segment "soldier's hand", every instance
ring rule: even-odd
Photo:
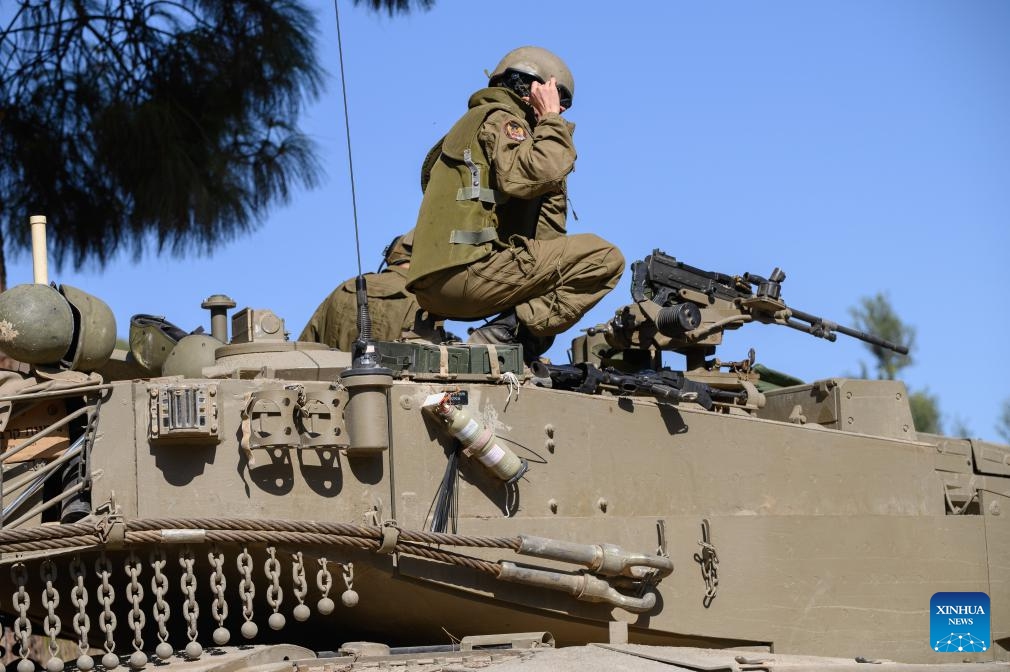
[[[560,97],[557,88],[556,80],[553,76],[544,84],[534,81],[531,86],[530,103],[537,115],[538,119],[549,113],[560,114],[563,110],[560,104]]]

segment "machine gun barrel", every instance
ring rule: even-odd
[[[692,331],[700,327],[703,336],[729,328],[736,328],[750,319],[766,323],[783,325],[829,341],[836,341],[836,332],[903,355],[909,354],[907,347],[790,307],[781,298],[781,286],[787,275],[777,267],[767,278],[751,273],[736,276],[702,270],[686,264],[657,249],[643,260],[632,264],[632,299],[637,302],[649,300],[661,307],[651,320],[659,333],[674,340],[674,345],[666,348],[692,347]],[[707,324],[702,313],[718,303],[723,311],[715,314]]]
[[[793,324],[787,325],[807,331],[813,335],[830,340],[835,340],[832,336],[836,332],[882,348],[888,349],[903,355],[907,355],[909,351],[908,347],[894,343],[873,335],[832,322],[805,312],[790,308],[789,311],[793,317],[809,324],[809,329]]]

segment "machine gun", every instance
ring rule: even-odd
[[[534,377],[556,389],[570,390],[590,394],[597,394],[602,391],[608,391],[618,396],[649,396],[673,403],[684,401],[697,403],[707,410],[711,410],[714,397],[724,401],[734,401],[739,393],[713,389],[706,384],[688,380],[683,373],[666,369],[654,371],[642,371],[632,374],[620,372],[612,368],[600,369],[589,363],[582,363],[574,365],[552,365],[537,360],[530,364]]]
[[[781,298],[781,286],[787,275],[777,267],[767,278],[751,273],[736,276],[702,270],[683,263],[657,249],[643,260],[632,263],[632,298],[635,303],[620,309],[611,321],[586,331],[590,337],[601,333],[610,346],[619,350],[671,350],[687,355],[689,371],[704,365],[704,356],[714,354],[714,347],[722,342],[723,333],[753,321],[786,326],[833,342],[839,333],[903,354],[909,353],[906,347],[787,306]]]

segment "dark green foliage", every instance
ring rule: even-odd
[[[13,21],[0,38],[0,219],[9,246],[28,247],[28,215],[45,213],[51,222],[50,251],[58,265],[69,259],[77,268],[89,260],[103,262],[124,247],[138,255],[147,244],[178,254],[191,249],[203,251],[259,224],[269,205],[286,200],[295,185],[315,185],[320,172],[309,141],[295,127],[301,107],[319,93],[322,74],[315,57],[315,17],[296,0],[20,0]]]
[[[915,328],[902,322],[885,294],[879,293],[872,297],[863,297],[858,306],[849,310],[856,329],[878,336],[893,343],[906,346],[911,353],[914,346]],[[941,433],[941,417],[938,398],[927,391],[909,391],[909,401],[914,424],[917,431],[929,433]],[[895,380],[900,371],[913,363],[911,355],[902,355],[887,349],[867,343],[865,345],[874,357],[878,379]],[[862,376],[867,377],[868,369],[865,363],[861,363]]]
[[[892,343],[907,346],[910,352],[914,346],[915,329],[902,322],[895,312],[887,295],[879,293],[873,297],[863,297],[858,307],[849,310],[856,329],[870,333]],[[865,344],[875,359],[879,379],[894,380],[899,371],[913,362],[909,355],[901,355],[891,350],[870,344]]]
[[[935,434],[942,434],[941,421],[938,398],[925,390],[910,393],[909,400],[913,421],[916,431]]]
[[[409,12],[412,4],[411,0],[354,0],[354,5],[365,3],[374,11],[386,10],[390,16],[396,13],[405,13]],[[414,0],[413,4],[416,4],[419,9],[426,10],[431,8],[434,4],[436,0]]]
[[[997,423],[996,430],[999,436],[1008,443],[1010,443],[1010,397],[1009,399],[1004,400],[999,418]]]

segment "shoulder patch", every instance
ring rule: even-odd
[[[527,137],[526,131],[520,123],[514,120],[509,120],[504,127],[504,132],[506,136],[513,140],[520,142],[524,141]]]

